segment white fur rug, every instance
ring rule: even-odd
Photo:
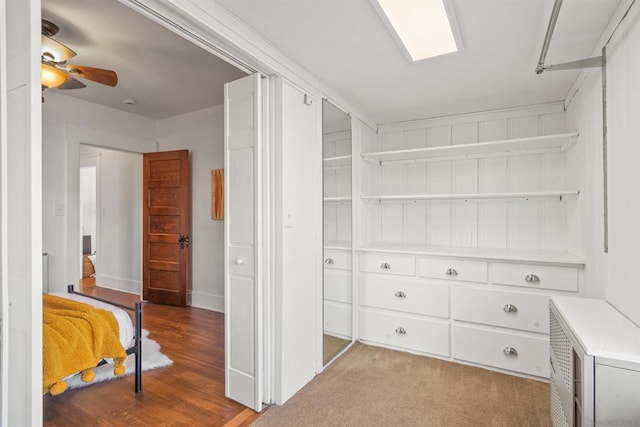
[[[161,347],[156,341],[148,338],[149,331],[142,329],[142,370],[145,371],[167,366],[173,364],[172,360],[160,351]],[[86,383],[82,381],[79,374],[67,379],[68,390],[88,386],[92,384],[126,376],[133,374],[135,370],[135,355],[131,354],[127,358],[125,362],[125,374],[121,377],[115,377],[113,373],[113,363],[104,364],[94,369],[96,374],[95,378],[92,382]]]

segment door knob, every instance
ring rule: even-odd
[[[239,258],[234,261],[234,263],[239,266],[240,266],[244,264],[244,260],[240,258]]]
[[[189,247],[189,244],[190,240],[188,236],[180,235],[177,240],[178,243],[180,243],[180,249],[184,249],[186,244],[186,247]]]

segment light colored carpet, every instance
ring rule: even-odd
[[[272,406],[251,425],[258,427],[273,426],[435,426],[550,426],[549,385],[543,382],[521,378],[471,366],[356,343],[353,347],[282,406]]]
[[[142,366],[143,372],[149,370],[167,366],[173,364],[172,360],[161,352],[161,346],[155,341],[148,338],[149,331],[142,329]],[[95,368],[96,377],[92,382],[86,383],[81,380],[80,375],[76,375],[71,378],[66,380],[69,389],[74,389],[88,386],[99,382],[106,381],[130,375],[135,372],[135,357],[132,353],[127,358],[124,364],[126,370],[124,375],[120,377],[115,377],[113,373],[113,363],[104,364]]]
[[[330,361],[341,351],[348,346],[351,341],[326,334],[323,334],[323,365],[325,365]]]

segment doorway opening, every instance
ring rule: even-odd
[[[106,165],[106,157],[134,153],[142,165],[142,153],[188,149],[191,153],[192,191],[192,260],[190,321],[197,321],[205,308],[224,319],[224,222],[211,219],[211,171],[224,168],[224,129],[223,84],[246,76],[246,72],[236,68],[229,74],[230,64],[218,59],[226,68],[225,73],[217,73],[209,63],[205,67],[207,79],[200,81],[199,95],[215,84],[218,92],[205,104],[186,105],[170,95],[172,89],[187,92],[186,83],[196,79],[192,69],[201,66],[202,58],[186,58],[193,49],[162,43],[160,33],[165,32],[176,35],[154,23],[157,28],[147,31],[147,41],[131,33],[126,39],[135,40],[143,54],[119,67],[115,61],[126,56],[120,45],[114,57],[109,57],[100,47],[84,51],[89,54],[93,51],[105,61],[104,66],[117,70],[123,88],[138,90],[139,109],[113,102],[114,96],[109,92],[118,88],[103,88],[90,82],[83,89],[62,91],[48,90],[44,92],[43,117],[43,163],[67,165],[71,170],[45,166],[43,180],[44,207],[62,199],[68,215],[63,219],[73,236],[58,234],[52,219],[44,218],[44,247],[52,246],[58,274],[54,279],[57,292],[84,275],[83,236],[90,236],[91,256],[95,255],[94,273],[97,285],[138,295],[142,294],[142,245],[133,236],[143,237],[135,227],[142,224],[142,195],[127,197],[127,208],[135,207],[140,212],[135,220],[113,221],[121,212],[107,203],[121,190],[105,191],[106,181],[105,174],[113,172],[112,178],[126,184],[124,192],[142,188],[142,172],[138,175],[122,174],[121,167]],[[43,0],[43,17],[71,27],[78,25],[98,26],[107,20],[111,27],[98,42],[103,42],[115,33],[120,38],[141,26],[131,24],[139,14],[116,1]],[[95,236],[90,225],[84,225],[83,207],[87,198],[77,194],[79,188],[91,185],[79,183],[83,157],[97,156],[95,208]],[[224,368],[224,341],[215,338],[215,348],[197,349],[200,359],[222,353],[222,361],[204,363],[212,380],[218,381],[225,376],[217,371]],[[155,69],[143,71],[143,59],[154,57],[152,50],[157,46],[164,55],[176,48],[175,54]],[[159,89],[150,87],[159,77],[160,71],[175,65],[182,67],[175,75],[183,75],[182,79],[161,82]],[[137,85],[126,85],[126,68],[132,64],[139,68],[134,73],[143,76]],[[197,401],[197,390],[185,387],[184,406]],[[154,104],[159,108],[152,108],[153,101],[143,102],[145,90],[165,96]],[[45,414],[54,414],[59,404],[55,399],[45,399]],[[108,245],[108,239],[117,236],[127,249]],[[181,105],[184,109],[178,113],[166,113],[164,107]],[[124,276],[109,272],[110,264],[129,274]],[[72,43],[64,39],[66,28],[61,25],[58,41]],[[80,36],[93,32],[77,28],[71,35]],[[219,401],[230,407],[236,404],[220,395]],[[183,327],[189,329],[189,325],[166,325],[167,330]],[[118,22],[130,23],[122,29],[114,28]],[[198,387],[222,390],[218,384]],[[227,76],[225,81],[214,81],[220,75]],[[82,59],[88,64],[99,66],[102,64]],[[202,54],[214,56],[198,47]],[[45,418],[45,422],[55,422],[53,418]],[[193,45],[178,35],[182,42]],[[182,336],[185,344],[190,337]],[[190,400],[188,392],[195,392]],[[185,58],[176,62],[175,57]],[[93,39],[84,42],[97,42]]]
[[[95,274],[97,238],[97,194],[98,190],[97,181],[97,165],[89,165],[81,159],[80,174],[80,188],[79,193],[80,215],[81,252],[80,257],[82,264],[82,279],[81,286],[85,281],[92,282],[95,286]]]
[[[142,222],[141,204],[142,198],[142,154],[127,152],[83,144],[79,148],[80,159],[79,206],[81,249],[80,259],[82,276],[82,285],[95,285],[140,296],[142,254],[141,250]]]

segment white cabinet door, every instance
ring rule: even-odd
[[[261,157],[261,80],[259,75],[253,74],[225,85],[225,174],[224,178],[225,218],[225,360],[225,395],[259,412],[262,408],[262,378],[261,365],[262,355],[261,316],[262,310],[261,253]]]

